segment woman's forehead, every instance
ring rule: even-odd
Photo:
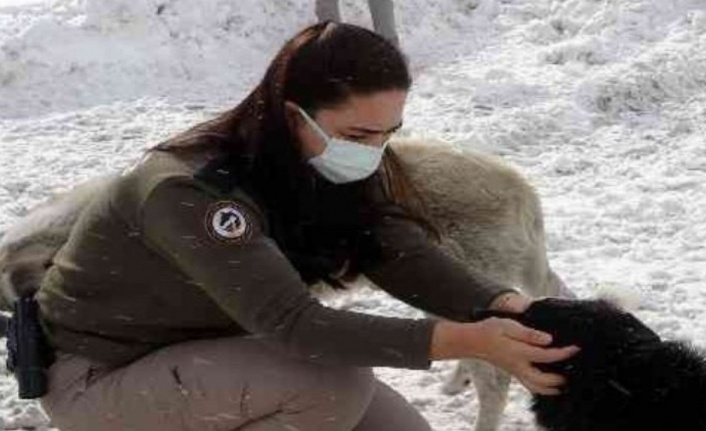
[[[354,127],[380,131],[387,131],[401,124],[407,92],[403,90],[390,90],[388,91],[378,92],[367,95],[354,95],[350,97],[343,103],[331,108],[327,108],[317,111],[317,120],[335,127]]]

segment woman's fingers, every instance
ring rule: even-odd
[[[541,348],[527,345],[522,349],[526,362],[526,366],[521,366],[517,373],[523,383],[531,392],[543,395],[557,395],[561,393],[559,387],[566,383],[566,379],[562,376],[558,374],[548,373],[543,372],[530,364],[533,363],[547,363],[564,360],[575,354],[579,349],[573,346],[562,348]]]
[[[509,320],[504,322],[503,329],[505,336],[517,342],[515,354],[519,361],[516,365],[515,374],[527,389],[534,393],[548,396],[560,394],[560,388],[566,381],[562,375],[542,372],[531,364],[536,363],[550,363],[565,360],[576,354],[580,349],[576,346],[571,346],[559,348],[553,348],[541,347],[551,343],[552,339],[551,335],[525,326],[515,321]]]
[[[550,334],[527,327],[514,320],[490,318],[485,323],[490,333],[497,337],[496,351],[491,349],[488,359],[493,363],[510,372],[529,390],[534,393],[544,395],[560,395],[560,388],[566,381],[563,376],[556,374],[543,372],[532,365],[538,363],[550,363],[565,360],[576,354],[580,349],[576,346],[557,348],[545,347],[553,341]]]
[[[518,376],[525,387],[532,392],[544,395],[557,395],[561,393],[559,387],[565,383],[565,378],[556,374],[542,372],[534,367],[528,366],[528,367],[518,372]]]
[[[570,346],[559,348],[540,348],[529,346],[528,345],[526,353],[527,357],[531,362],[538,363],[550,363],[565,360],[576,354],[580,349],[576,346]]]
[[[542,348],[533,346],[544,346],[551,343],[552,339],[550,334],[527,327],[513,320],[506,320],[504,329],[507,336],[513,340],[522,342],[531,346],[527,346],[527,350],[529,358],[532,362],[545,363],[555,362],[567,359],[577,353],[580,349],[576,346],[570,346],[559,348]]]
[[[506,319],[504,325],[505,334],[510,338],[529,344],[542,346],[550,344],[552,342],[552,338],[550,334],[527,327],[513,320]]]
[[[554,387],[549,387],[537,385],[531,382],[527,381],[521,381],[523,385],[532,393],[537,394],[551,396],[558,395],[562,393],[558,388]]]
[[[560,375],[551,373],[546,373],[541,371],[535,367],[529,366],[523,373],[526,377],[528,379],[538,385],[549,387],[557,387],[563,385],[566,381],[564,377]]]

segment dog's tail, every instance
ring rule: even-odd
[[[623,286],[619,286],[612,284],[605,283],[598,286],[596,290],[596,299],[603,300],[612,304],[628,312],[635,312],[643,302],[641,293],[635,289]]]

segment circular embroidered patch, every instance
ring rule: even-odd
[[[223,242],[233,242],[238,243],[246,241],[251,236],[251,226],[245,215],[245,211],[237,204],[231,201],[222,201],[211,205],[207,212],[205,222],[208,233],[214,239]]]

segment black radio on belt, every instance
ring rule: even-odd
[[[53,353],[47,342],[39,322],[38,305],[32,296],[21,296],[13,302],[13,313],[7,324],[7,348],[8,352],[7,365],[8,370],[14,373],[18,384],[20,399],[32,399],[42,397],[47,391],[47,377],[46,370],[53,361]]]

